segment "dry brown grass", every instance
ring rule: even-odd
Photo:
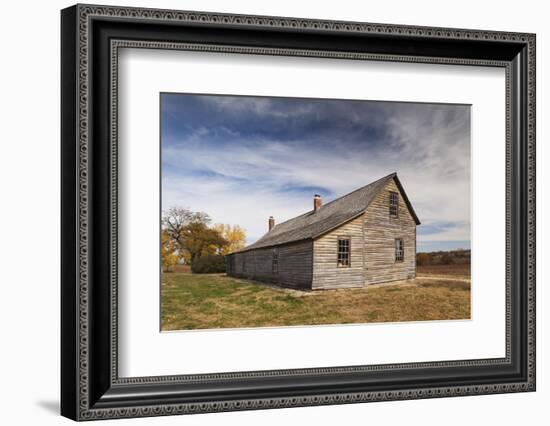
[[[307,292],[285,289],[245,280],[236,279],[220,274],[197,275],[178,272],[163,275],[162,292],[162,330],[257,327],[386,322],[470,319],[470,283],[464,268],[432,268],[421,270],[420,269],[416,279],[363,288]]]
[[[177,264],[173,266],[172,271],[168,272],[175,272],[190,273],[191,271],[191,266],[186,264],[184,265]]]
[[[437,265],[417,266],[417,277],[437,276],[451,278],[459,278],[470,279],[471,272],[470,263],[466,264]]]

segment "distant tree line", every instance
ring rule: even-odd
[[[447,251],[427,252],[423,252],[417,253],[416,258],[416,262],[418,266],[435,265],[465,264],[470,264],[471,256],[471,251],[468,249],[456,249],[458,250]]]
[[[244,247],[246,238],[245,231],[237,225],[217,224],[210,226],[211,219],[206,212],[194,212],[186,208],[174,207],[163,212],[162,219],[161,250],[161,256],[163,271],[168,272],[172,270],[177,263],[189,264],[193,272],[201,273],[208,272],[225,272],[225,264],[224,255]]]

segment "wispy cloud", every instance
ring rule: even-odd
[[[268,216],[273,215],[280,222],[311,209],[313,193],[321,193],[327,202],[396,170],[423,224],[418,229],[419,248],[428,244],[447,246],[453,241],[462,248],[470,241],[470,110],[468,106],[382,102],[164,94],[162,98],[162,160],[163,208],[178,204],[209,213],[214,221],[239,224],[247,230],[248,242],[252,242],[266,232]]]

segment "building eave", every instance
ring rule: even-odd
[[[278,247],[290,245],[310,240],[312,240],[315,238],[307,237],[308,238],[303,238],[290,241],[283,242],[278,244],[272,244],[264,246],[256,247],[252,247],[248,248],[246,247],[240,250],[229,253],[225,256],[231,256],[231,255],[243,253],[256,250],[269,249],[275,248]]]

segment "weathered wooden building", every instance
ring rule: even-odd
[[[366,286],[372,284],[412,278],[416,277],[416,227],[420,222],[396,174],[396,172],[323,205],[319,195],[314,195],[313,210],[275,226],[273,217],[269,218],[269,231],[256,242],[227,256],[227,275],[274,283],[282,286],[306,289],[329,289]]]

